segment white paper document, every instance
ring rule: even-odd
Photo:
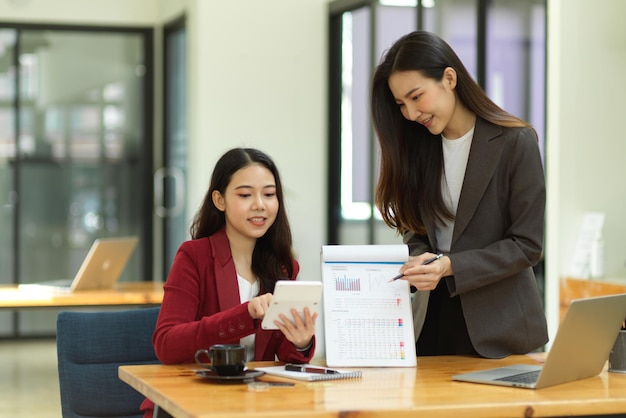
[[[370,366],[375,367],[399,367],[416,365],[415,345],[409,284],[406,280],[388,281],[398,274],[400,268],[408,259],[408,247],[404,245],[331,245],[322,247],[322,268],[324,304],[326,353],[326,361],[329,367],[341,366],[350,367]]]
[[[570,262],[568,276],[579,278],[593,278],[592,270],[593,264],[595,253],[595,249],[594,245],[602,235],[602,231],[605,219],[605,213],[600,213],[591,212],[584,214],[578,235],[575,250]]]

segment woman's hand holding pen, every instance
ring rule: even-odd
[[[408,280],[410,284],[419,290],[434,290],[442,277],[453,275],[452,267],[449,257],[441,255],[437,255],[432,253],[424,253],[418,256],[412,257],[401,267],[400,272],[403,276],[402,279]]]

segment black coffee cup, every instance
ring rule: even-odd
[[[236,376],[244,373],[246,362],[246,350],[245,346],[238,344],[218,344],[212,346],[208,349],[201,349],[195,352],[195,359],[196,363],[203,367],[211,370],[222,376]],[[210,361],[210,365],[202,361],[202,356],[207,357]]]

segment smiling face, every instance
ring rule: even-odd
[[[443,77],[441,81],[423,76],[419,71],[404,71],[392,73],[388,79],[389,88],[403,116],[407,119],[424,125],[432,134],[437,135],[442,133],[449,138],[448,131],[454,137],[455,120],[454,118],[457,105],[457,101],[454,89],[456,85],[456,72],[448,66],[444,72]]]
[[[254,163],[234,172],[223,195],[215,189],[212,193],[213,202],[217,209],[225,213],[225,219],[226,233],[231,241],[238,240],[255,240],[263,236],[275,221],[279,208],[279,204],[277,196],[275,179],[271,171],[262,165]]]

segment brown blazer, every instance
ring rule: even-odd
[[[527,353],[544,345],[548,340],[547,328],[543,305],[532,268],[541,259],[544,238],[545,182],[542,162],[535,132],[529,128],[504,128],[477,118],[475,129],[457,212],[449,256],[455,276],[444,278],[451,295],[459,296],[472,345],[480,355],[489,358],[500,358],[513,354]],[[427,237],[407,232],[402,239],[409,245],[411,255],[418,255],[426,251],[436,252],[437,246],[434,223],[426,220]],[[417,338],[424,322],[429,292],[418,292],[414,300],[414,319]]]

